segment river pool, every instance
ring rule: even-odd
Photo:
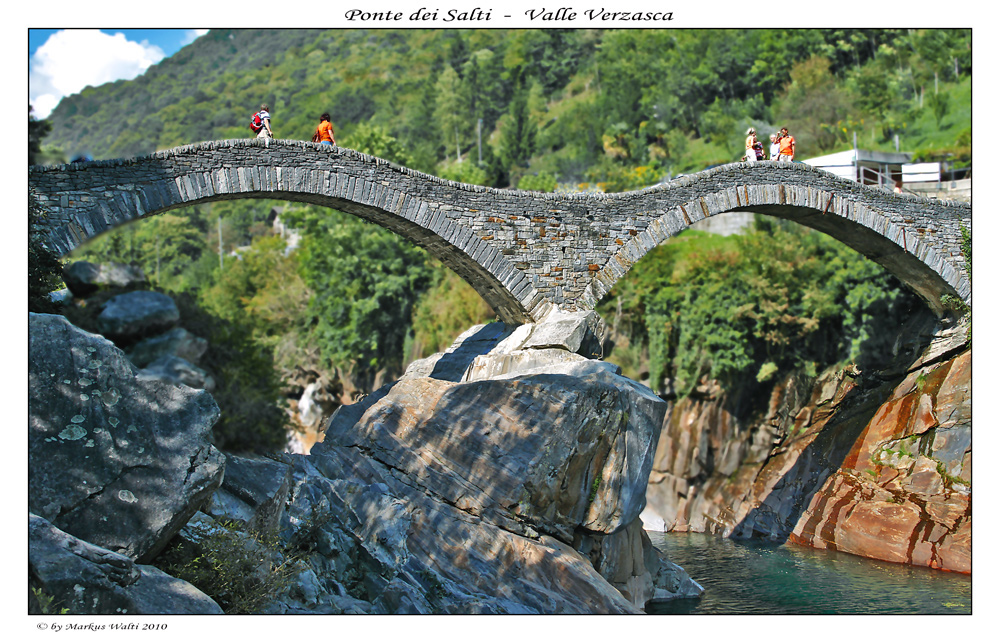
[[[972,576],[872,560],[848,554],[815,549],[796,545],[727,539],[705,534],[668,534],[648,532],[653,544],[706,589],[700,599],[683,599],[650,607],[652,614],[972,614]]]

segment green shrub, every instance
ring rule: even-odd
[[[215,600],[226,614],[256,614],[288,589],[298,572],[298,557],[290,555],[280,547],[277,537],[254,532],[242,532],[236,522],[225,522],[211,525],[197,524],[188,527],[194,534],[193,542],[176,539],[160,555],[156,563],[164,572],[187,581]]]
[[[64,607],[60,607],[53,597],[40,588],[31,586],[30,590],[35,601],[28,613],[44,615],[63,615],[69,613],[69,609]]]
[[[521,177],[518,183],[518,189],[527,191],[546,192],[550,192],[554,191],[557,185],[557,181],[554,176],[546,172],[540,172],[536,174],[528,174]]]
[[[441,178],[466,184],[475,185],[487,185],[489,181],[489,175],[486,169],[481,167],[471,160],[465,160],[461,162],[451,162],[443,163],[438,166],[437,175]]]
[[[778,368],[773,362],[765,362],[760,368],[756,376],[756,380],[759,382],[764,382],[768,380],[777,372]]]

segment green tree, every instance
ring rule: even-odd
[[[473,53],[465,63],[462,72],[462,80],[459,86],[461,108],[465,109],[465,119],[470,129],[474,130],[478,121],[482,119],[484,132],[488,133],[494,126],[502,113],[505,102],[506,86],[503,77],[501,59],[491,49],[483,49]]]
[[[122,226],[74,250],[71,256],[76,260],[88,260],[98,263],[106,261],[138,265],[150,281],[158,286],[175,292],[185,289],[185,282],[181,277],[193,262],[197,262],[206,248],[204,236],[188,217],[171,212],[167,212]]]
[[[862,68],[852,76],[852,95],[855,102],[863,112],[881,121],[886,116],[894,101],[894,96],[890,82],[884,71],[874,66],[867,66]]]
[[[312,294],[306,312],[305,323],[310,341],[317,348],[324,365],[352,374],[361,382],[371,382],[378,371],[399,372],[413,308],[419,296],[429,284],[431,275],[425,252],[402,238],[378,226],[342,213],[303,209],[290,214],[289,221],[303,232],[302,246],[299,251],[300,271]]]
[[[447,349],[460,334],[474,325],[490,321],[495,317],[495,313],[476,291],[453,272],[435,260],[430,263],[433,272],[428,289],[415,305],[413,313],[413,336],[407,347],[406,356],[408,361],[428,356]]]
[[[286,254],[286,241],[278,236],[265,236],[255,239],[251,246],[243,251],[239,259],[232,261],[217,275],[217,279],[198,293],[199,304],[209,312],[229,321],[242,320],[252,328],[256,338],[272,346],[287,332],[295,330],[301,321],[309,298],[309,292],[298,272],[298,263],[293,256]]]
[[[528,92],[522,84],[516,92],[506,115],[501,122],[501,133],[498,156],[505,169],[513,175],[527,167],[528,161],[534,152],[537,127],[531,116],[528,104]]]
[[[935,123],[940,127],[943,119],[948,112],[949,102],[948,94],[940,93],[931,94],[928,98],[928,104],[935,119]]]
[[[60,258],[48,248],[44,240],[45,232],[44,222],[47,215],[38,202],[33,192],[29,190],[28,197],[28,228],[29,232],[28,249],[28,310],[34,312],[57,312],[58,307],[49,297],[49,293],[59,288],[62,283],[62,264]]]
[[[728,389],[749,378],[763,379],[810,362],[828,364],[849,360],[877,363],[891,352],[892,346],[875,345],[876,327],[911,316],[917,298],[877,265],[827,236],[764,220],[756,232],[731,238],[687,233],[648,254],[635,277],[627,276],[611,294],[611,298],[625,297],[627,309],[639,311],[646,332],[634,333],[639,341],[648,336],[651,386],[663,390],[669,381],[680,396],[690,393],[704,378],[720,380]]]
[[[29,166],[39,164],[42,158],[41,140],[47,136],[52,128],[51,123],[45,120],[38,120],[32,115],[33,108],[29,103],[28,147],[28,162]]]
[[[677,61],[676,55],[678,36],[668,30],[651,32],[625,29],[608,32],[599,45],[596,59],[597,71],[600,90],[599,107],[607,123],[624,123],[629,130],[636,129],[650,114],[644,103],[664,75],[669,73],[669,66]],[[687,115],[660,113],[669,125],[674,125]],[[674,95],[679,95],[678,87],[674,87]],[[678,102],[683,102],[684,96],[678,96]]]
[[[780,126],[785,126],[796,139],[796,158],[802,158],[834,148],[842,138],[837,124],[851,113],[850,101],[839,87],[836,79],[831,72],[829,58],[815,56],[794,65],[790,73],[791,80],[780,100],[777,110]]]
[[[413,162],[412,157],[405,147],[383,127],[371,124],[363,124],[358,126],[347,139],[353,149],[405,166],[410,167]]]
[[[467,140],[467,116],[462,104],[460,89],[460,77],[453,67],[447,66],[439,77],[435,88],[438,102],[435,112],[435,117],[438,123],[446,158],[450,156],[450,151],[454,149],[456,162],[461,160],[462,143]]]

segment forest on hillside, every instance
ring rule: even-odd
[[[452,180],[501,188],[624,191],[658,183],[672,176],[739,159],[747,126],[764,133],[788,126],[802,158],[849,148],[855,136],[865,149],[894,149],[897,142],[918,159],[971,164],[971,30],[556,30],[213,30],[135,79],[90,88],[64,99],[44,122],[30,119],[29,159],[50,164],[85,155],[98,159],[140,155],[198,141],[249,137],[249,115],[263,102],[270,104],[276,137],[308,141],[322,111],[332,114],[339,144]],[[240,384],[221,398],[223,434],[239,436],[254,414],[225,414],[227,406],[275,405],[273,374],[304,369],[328,374],[345,391],[363,392],[399,374],[410,360],[439,351],[470,326],[494,317],[475,292],[419,248],[357,217],[304,204],[249,199],[178,209],[116,230],[77,250],[69,260],[116,261],[141,265],[155,287],[174,294],[219,350],[211,367]],[[876,265],[825,236],[760,216],[752,233],[726,238],[689,232],[649,253],[603,301],[599,310],[616,331],[611,360],[664,395],[687,395],[704,379],[765,382],[792,368],[813,370],[878,352],[872,345],[876,325],[907,317],[920,302]],[[302,236],[294,251],[273,227],[275,217]],[[274,448],[283,440],[277,435],[256,437],[246,448]]]
[[[354,149],[358,128],[379,127],[407,149],[414,168],[433,174],[463,174],[495,187],[516,186],[521,175],[547,173],[562,183],[623,181],[640,166],[647,176],[694,171],[741,157],[744,132],[751,124],[764,133],[784,125],[795,135],[803,158],[849,147],[855,132],[866,149],[887,148],[898,136],[904,149],[924,158],[968,155],[963,141],[970,124],[971,44],[971,30],[762,30],[349,30],[213,30],[135,79],[88,88],[63,100],[52,114],[48,145],[62,150],[68,159],[85,153],[97,158],[127,157],[206,140],[247,137],[249,116],[263,101],[270,105],[277,138],[308,140],[322,112],[332,113],[340,144]]]

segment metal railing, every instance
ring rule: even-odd
[[[892,192],[904,192],[920,196],[918,193],[904,187],[902,180],[896,181],[891,174],[886,172],[881,168],[873,168],[853,163],[852,164],[832,165],[821,165],[813,166],[830,172],[832,168],[850,168],[852,176],[844,177],[862,184],[880,188]],[[839,176],[843,176],[843,174],[833,172]],[[869,178],[877,182],[868,182]]]

